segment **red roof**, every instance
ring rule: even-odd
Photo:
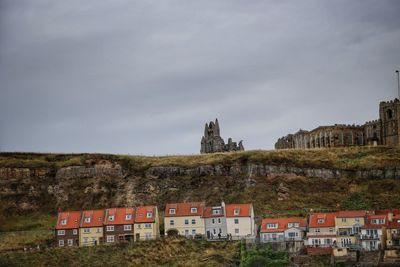
[[[129,224],[133,224],[134,222],[135,212],[135,208],[131,207],[128,207],[124,208],[110,208],[105,210],[104,226],[105,225],[116,225]]]
[[[104,210],[88,210],[82,212],[81,225],[81,227],[98,227],[103,226],[104,214]],[[86,222],[86,218],[90,218],[90,222]]]
[[[350,218],[365,217],[367,213],[367,211],[363,210],[355,210],[351,211],[339,211],[336,213],[336,217],[339,218]]]
[[[82,212],[80,211],[70,211],[68,212],[59,212],[56,226],[56,229],[70,229],[79,228],[81,217]],[[63,222],[64,224],[61,223]]]
[[[165,217],[170,217],[189,216],[203,216],[203,211],[205,206],[205,202],[189,202],[187,203],[172,203],[166,204],[165,213]],[[171,210],[175,210],[175,213],[171,213]]]
[[[369,214],[368,216],[367,214],[367,219],[365,225],[361,228],[366,229],[379,229],[383,227],[387,226],[388,221],[387,219],[387,215],[383,214],[378,214],[380,215],[374,214]],[[375,224],[377,223],[372,224],[371,221],[373,219],[383,219],[385,220],[384,223],[380,224],[382,223]]]
[[[157,207],[155,206],[142,206],[136,208],[136,213],[135,222],[138,223],[154,223],[155,221],[156,214],[157,210]]]
[[[328,227],[335,227],[335,219],[336,213],[312,213],[314,214],[310,214],[309,225],[309,227],[313,228]]]
[[[222,217],[224,216],[224,212],[222,206],[217,206],[219,207],[205,207],[204,212],[204,217],[207,218]],[[213,209],[221,211],[217,214],[213,213]]]
[[[271,218],[263,219],[261,225],[261,232],[284,232],[287,228],[288,230],[288,223],[299,223],[299,227],[306,227],[307,223],[306,219],[305,218],[295,217],[292,217],[288,218]],[[269,229],[267,228],[267,224],[277,224],[278,226],[279,227],[273,229]]]
[[[390,229],[400,229],[400,219],[397,219],[393,221],[388,223],[388,224],[387,228]]]
[[[384,214],[393,213],[394,216],[399,216],[400,214],[400,209],[383,209],[385,210],[380,210],[375,212],[375,214],[380,214],[380,215]]]
[[[226,217],[251,217],[252,205],[251,203],[249,204],[227,204],[225,207],[226,213]],[[235,214],[235,209],[238,212],[236,213]]]

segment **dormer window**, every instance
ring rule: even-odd
[[[90,223],[91,219],[90,217],[86,217],[84,220],[85,223]]]
[[[175,214],[176,213],[176,209],[174,208],[170,208],[169,210],[169,214]]]
[[[288,228],[297,227],[299,227],[299,223],[295,222],[291,222],[293,223],[288,223]]]
[[[278,224],[274,223],[269,223],[271,224],[267,224],[267,229],[274,229],[278,228]]]
[[[239,208],[235,208],[234,211],[234,215],[239,215],[240,211],[240,209]]]
[[[152,218],[152,212],[147,212],[146,217],[148,218]]]
[[[66,225],[67,224],[67,220],[66,219],[62,219],[60,223],[62,225]]]
[[[213,211],[212,211],[214,215],[218,215],[221,214],[221,213],[220,209],[213,209]]]
[[[132,218],[132,214],[126,214],[125,219],[126,220],[131,220]]]
[[[322,224],[326,221],[323,219],[318,219],[317,222],[318,224]]]
[[[191,208],[191,213],[197,213],[197,208]]]
[[[114,221],[114,215],[110,215],[109,217],[108,215],[108,220],[110,221]]]

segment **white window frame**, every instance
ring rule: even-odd
[[[184,219],[184,223],[185,225],[189,225],[189,219]]]
[[[73,246],[73,239],[68,239],[67,242],[68,246]]]
[[[170,225],[175,225],[174,222],[174,220],[170,220],[169,224],[170,222]]]
[[[148,218],[152,218],[153,214],[150,210],[149,212],[146,213],[146,217]]]
[[[234,219],[234,224],[239,224],[239,219],[237,218]]]
[[[278,228],[278,224],[276,223],[268,223],[267,225],[267,229],[277,229]]]
[[[234,215],[239,215],[240,213],[240,208],[235,208],[234,211]]]
[[[86,234],[91,232],[91,229],[89,228],[83,228],[83,233],[85,233]]]
[[[91,222],[91,218],[90,217],[86,217],[84,220],[85,223],[90,223]]]
[[[220,224],[222,223],[221,218],[218,218],[217,220],[219,225]]]
[[[62,219],[60,223],[62,225],[66,225],[67,223],[67,219]]]
[[[78,229],[73,229],[73,235],[78,235]]]
[[[317,221],[318,224],[322,224],[325,223],[325,219],[321,218],[320,217]]]
[[[152,228],[152,224],[150,223],[145,223],[144,228],[147,229],[151,229]]]
[[[131,231],[132,229],[132,225],[124,225],[124,231]]]
[[[169,214],[176,214],[176,209],[174,208],[170,208],[169,210]]]
[[[58,247],[63,247],[65,244],[64,240],[59,240],[58,245],[60,246]]]
[[[213,214],[215,215],[219,215],[220,213],[220,209],[213,209]]]
[[[114,215],[109,215],[108,218],[109,221],[114,221],[115,217]]]
[[[196,235],[196,229],[192,229],[192,235]]]
[[[106,237],[106,241],[107,243],[111,243],[115,242],[115,240],[114,235],[107,235]]]
[[[197,208],[191,208],[191,213],[197,213]]]
[[[125,220],[131,220],[132,218],[132,214],[126,214],[125,216]]]
[[[65,234],[65,230],[58,230],[57,233],[58,236],[64,236]]]
[[[114,229],[114,225],[107,225],[106,227],[106,231],[109,232],[113,232],[115,228]]]
[[[235,234],[239,234],[239,229],[237,227],[235,230],[234,228]]]
[[[196,219],[192,219],[191,224],[196,224]]]

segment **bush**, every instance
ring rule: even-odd
[[[267,266],[265,267],[274,266],[286,266],[288,263],[288,253],[284,251],[276,251],[272,250],[271,246],[255,247],[249,250],[245,251],[245,247],[242,243],[242,254],[240,267],[250,267]]]

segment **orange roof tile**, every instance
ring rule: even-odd
[[[217,206],[219,207],[205,207],[204,212],[204,216],[205,218],[222,217],[224,216],[224,212],[222,206]],[[219,213],[219,214],[214,213],[213,210],[214,209],[221,211]]]
[[[370,214],[366,216],[368,217],[367,218],[366,222],[362,228],[365,229],[379,229],[383,227],[387,226],[388,221],[387,219],[387,215],[385,214]],[[371,223],[372,218],[373,219],[383,219],[385,220],[384,223],[380,224],[382,223]]]
[[[251,203],[249,204],[226,204],[225,208],[226,212],[226,217],[250,217],[251,215],[252,205]],[[235,213],[235,211],[238,211],[238,213]]]
[[[205,206],[205,202],[189,202],[187,203],[170,203],[166,204],[165,213],[165,217],[170,217],[189,216],[203,216],[203,211]],[[174,214],[170,212],[172,210],[170,209],[175,209],[175,213]],[[192,208],[197,210],[194,211],[196,212],[192,212]]]
[[[56,229],[70,229],[79,228],[81,217],[82,212],[80,211],[69,211],[67,212],[59,212],[56,226]]]
[[[297,217],[291,217],[289,218],[267,218],[262,220],[260,233],[261,232],[283,232],[288,229],[288,224],[291,223],[299,223],[299,227],[306,227],[307,223],[306,219],[305,218]],[[273,229],[269,229],[267,228],[267,224],[277,224],[278,226],[279,227]]]
[[[335,219],[336,213],[312,213],[314,214],[310,214],[309,225],[309,227],[313,228],[328,227],[335,227]]]
[[[104,214],[104,210],[88,210],[82,212],[81,225],[81,227],[98,227],[103,226]],[[86,218],[90,218],[90,222],[86,222]]]
[[[367,213],[367,211],[363,210],[352,210],[348,211],[338,211],[336,215],[337,218],[352,218],[361,217],[365,217]]]
[[[135,223],[154,223],[155,221],[156,214],[157,210],[157,207],[155,206],[142,206],[136,208],[136,212]]]
[[[129,224],[133,224],[134,222],[135,212],[135,208],[131,207],[126,207],[122,208],[109,208],[105,210],[104,226],[105,225],[116,225]]]

